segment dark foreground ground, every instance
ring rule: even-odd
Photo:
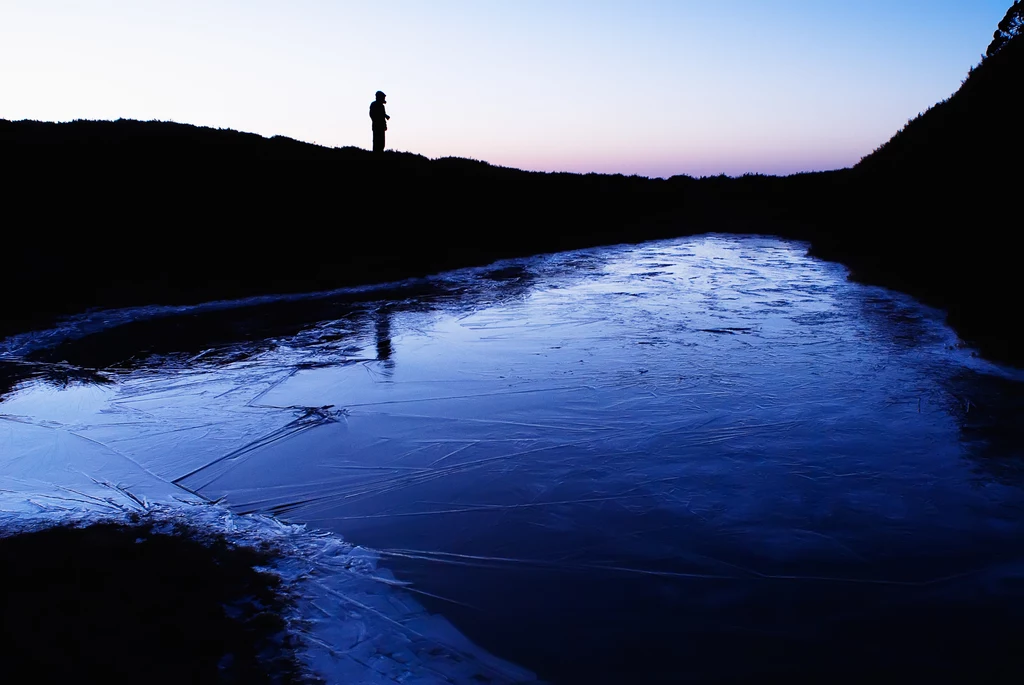
[[[253,568],[272,562],[272,552],[232,546],[224,540],[184,528],[158,533],[149,525],[96,524],[85,528],[61,527],[0,538],[0,663],[6,674],[20,674],[26,683],[304,683],[291,642],[285,637],[282,613],[288,605],[276,577]]]

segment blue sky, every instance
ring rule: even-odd
[[[952,93],[980,57],[1011,0],[759,0],[547,0],[392,0],[388,2],[325,0],[1,0],[0,15],[0,118],[52,120],[129,118],[168,120],[296,138],[325,145],[370,147],[371,137],[367,108],[377,88],[388,92],[388,147],[436,157],[455,155],[528,169],[635,173],[652,176],[795,172],[849,166],[889,138],[906,121]]]

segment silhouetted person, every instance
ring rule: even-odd
[[[386,96],[382,91],[377,91],[375,95],[375,101],[370,105],[369,114],[372,121],[373,139],[373,152],[383,152],[385,145],[385,132],[387,129],[387,121],[391,117],[385,112]]]

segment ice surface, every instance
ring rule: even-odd
[[[341,539],[361,546],[372,561],[354,565],[375,580],[359,590],[310,590],[303,614],[317,618],[317,645],[356,660],[329,667],[469,677],[425,661],[424,644],[447,645],[440,653],[472,654],[469,670],[491,666],[506,682],[530,675],[495,660],[469,642],[437,613],[442,612],[487,648],[564,682],[627,678],[642,671],[654,679],[742,675],[751,668],[789,669],[785,654],[830,654],[863,662],[822,642],[849,629],[851,616],[882,617],[893,605],[921,615],[921,607],[962,606],[971,596],[1018,610],[1024,549],[1020,374],[975,359],[943,323],[941,313],[883,289],[847,283],[842,267],[807,258],[803,246],[765,238],[714,237],[612,247],[502,263],[388,287],[179,309],[153,308],[92,314],[66,322],[52,333],[5,342],[11,389],[0,391],[4,508],[91,506],[99,498],[107,509],[219,501],[236,520],[334,533],[301,538],[339,545],[342,562],[365,558]],[[68,505],[68,488],[87,493]]]
[[[217,505],[192,499],[172,498],[173,503],[140,502],[128,489],[117,489],[126,501],[120,503],[116,497],[94,498],[75,490],[80,499],[32,494],[33,512],[0,511],[0,527],[7,533],[33,530],[57,523],[81,525],[102,521],[155,524],[156,530],[172,531],[178,522],[212,533],[225,534],[237,544],[259,547],[268,543],[281,554],[272,571],[285,582],[286,591],[296,598],[291,615],[285,617],[290,628],[304,646],[299,655],[310,671],[332,683],[534,683],[533,673],[490,655],[465,638],[443,617],[429,613],[409,595],[387,570],[377,570],[377,553],[347,544],[334,535],[310,533],[303,526],[287,525],[266,516],[238,516]]]
[[[377,571],[377,553],[344,543],[337,535],[307,533],[303,526],[286,525],[265,516],[239,516],[159,478],[137,462],[114,449],[52,424],[52,418],[37,425],[9,416],[0,416],[0,528],[8,533],[36,529],[55,524],[84,524],[102,521],[145,521],[168,527],[178,520],[214,533],[222,533],[241,544],[271,543],[283,556],[273,570],[285,580],[290,591],[298,598],[290,624],[305,646],[300,656],[311,670],[333,683],[475,683],[479,682],[516,683],[535,680],[530,672],[494,657],[468,641],[441,616],[432,615],[407,594],[387,570]],[[72,392],[92,395],[87,387]]]

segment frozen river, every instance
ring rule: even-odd
[[[709,236],[516,260],[386,287],[186,308],[147,308],[82,316],[54,330],[2,342],[0,416],[35,427],[58,427],[128,459],[150,476],[246,514],[258,512],[333,532],[372,551],[431,611],[442,614],[483,648],[557,683],[706,681],[778,674],[815,677],[905,666],[920,675],[980,674],[1018,661],[1016,636],[1024,613],[1024,394],[1020,373],[982,362],[959,344],[939,313],[891,291],[848,282],[843,267],[809,258],[804,245],[767,238]]]

